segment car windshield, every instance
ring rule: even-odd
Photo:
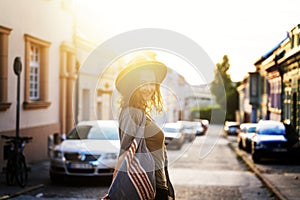
[[[109,127],[101,126],[103,127],[87,125],[81,125],[83,126],[78,126],[71,131],[67,136],[67,139],[87,139],[106,140],[118,140],[119,138],[118,130],[117,127]]]
[[[256,127],[249,127],[247,131],[249,133],[254,133],[256,131]]]
[[[162,129],[166,132],[174,133],[178,133],[179,131],[179,130],[175,128],[171,128],[165,127]]]
[[[283,135],[285,134],[285,130],[282,128],[276,128],[272,127],[274,128],[263,128],[258,130],[258,134],[263,135]]]

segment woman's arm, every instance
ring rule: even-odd
[[[120,151],[113,175],[113,179],[114,179],[123,162],[126,155],[126,152],[129,148],[130,147],[133,140],[136,136],[140,127],[143,123],[145,119],[145,116],[142,110],[134,108],[128,108],[130,107],[123,109],[119,117],[119,125],[120,145]]]
[[[123,161],[125,157],[125,153],[124,153],[120,155],[119,155],[115,168],[113,173],[113,177],[112,179],[113,181],[115,177],[121,165],[121,164]]]

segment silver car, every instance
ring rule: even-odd
[[[55,136],[50,136],[48,140],[48,144],[50,160],[50,177],[53,182],[61,181],[64,176],[111,176],[113,173],[119,151],[120,146],[118,128],[117,122],[112,120],[98,120],[94,121],[87,121],[81,122],[72,130],[66,135],[66,138],[59,142],[56,141]]]
[[[174,147],[179,150],[181,148],[185,141],[185,138],[183,130],[180,124],[178,123],[166,123],[163,128],[164,133],[165,137],[165,145],[170,148]]]

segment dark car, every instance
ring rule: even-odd
[[[286,155],[288,151],[288,144],[287,140],[285,136],[286,132],[284,124],[282,122],[269,120],[260,120],[257,125],[256,132],[252,139],[252,158],[255,163],[260,162],[262,158],[268,158],[277,159],[286,156]]]
[[[238,147],[241,149],[246,151],[250,153],[251,151],[251,146],[252,138],[255,134],[256,129],[257,125],[257,123],[242,123],[240,126],[240,130],[238,134],[237,139]]]
[[[196,136],[200,136],[205,135],[208,128],[209,122],[208,120],[202,119],[201,120],[193,122],[196,133]]]
[[[237,136],[239,131],[240,125],[238,122],[232,121],[226,121],[224,127],[224,135],[227,136]]]
[[[285,120],[284,123],[284,127],[285,125],[286,132],[285,136],[287,140],[288,152],[289,152],[288,156],[289,156],[288,158],[295,161],[299,162],[300,160],[300,147],[299,134],[295,128],[290,122],[289,120]]]

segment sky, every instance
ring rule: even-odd
[[[288,31],[298,24],[300,24],[300,1],[296,0],[221,0],[179,0],[154,0],[150,1],[138,0],[117,1],[117,0],[104,1],[98,0],[77,0],[78,18],[80,18],[82,31],[84,35],[99,44],[116,35],[136,29],[145,28],[151,28],[166,29],[180,33],[192,40],[201,46],[215,64],[220,63],[224,55],[228,56],[230,64],[230,75],[233,81],[241,81],[249,71],[255,70],[253,63],[270,50],[286,37]],[[187,76],[186,79],[196,79],[191,76]]]

